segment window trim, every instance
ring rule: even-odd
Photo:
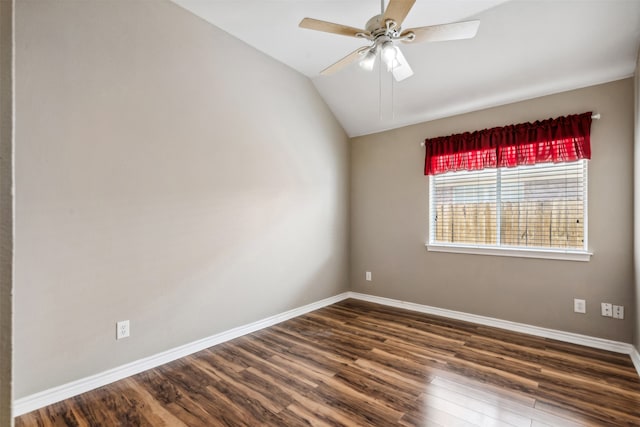
[[[425,246],[429,252],[440,252],[466,254],[498,256],[560,260],[589,262],[593,252],[578,250],[557,250],[541,248],[526,248],[502,246],[501,247],[474,245],[437,243],[427,243]]]
[[[481,245],[460,243],[454,243],[434,242],[432,239],[432,214],[434,206],[434,201],[432,197],[434,184],[434,175],[429,176],[429,186],[428,241],[425,245],[428,251],[433,252],[458,253],[463,254],[499,256],[574,261],[589,262],[593,252],[588,249],[588,163],[587,159],[580,159],[584,164],[584,235],[585,249],[564,249],[548,248]],[[499,223],[500,217],[498,208],[498,225],[497,230],[500,230]],[[501,185],[501,181],[497,182],[498,189]],[[496,194],[500,194],[499,190]]]

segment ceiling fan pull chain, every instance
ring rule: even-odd
[[[383,118],[382,97],[382,74],[383,76],[382,67],[382,62],[380,59],[379,64],[379,80],[378,78],[379,84],[379,118],[381,122]]]
[[[392,73],[388,73],[390,74],[391,88],[391,115],[392,121],[395,120],[395,83],[394,78],[393,71],[392,69]],[[394,62],[393,68],[395,68],[395,64]]]

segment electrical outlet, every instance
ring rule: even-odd
[[[586,300],[582,299],[574,299],[574,312],[579,313],[586,313]]]
[[[613,318],[618,319],[624,319],[624,306],[617,305],[613,305]]]
[[[601,303],[601,315],[607,317],[612,317],[613,315],[612,304],[610,303]]]
[[[366,282],[367,281],[372,281],[372,273],[368,271],[367,271],[365,275]]]
[[[117,322],[116,327],[116,338],[117,340],[131,336],[130,335],[130,324],[129,320],[124,320],[126,321],[121,321]]]

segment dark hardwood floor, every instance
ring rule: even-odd
[[[364,425],[375,426],[640,426],[640,380],[628,356],[354,300],[347,300],[231,341],[17,418],[16,426],[356,426]]]

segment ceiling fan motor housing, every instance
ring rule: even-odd
[[[385,22],[382,22],[382,15],[376,15],[367,21],[365,28],[367,32],[371,35],[371,39],[375,40],[379,37],[383,36],[387,36],[393,39],[399,35],[400,30],[401,29],[394,24],[394,25],[388,28]]]

